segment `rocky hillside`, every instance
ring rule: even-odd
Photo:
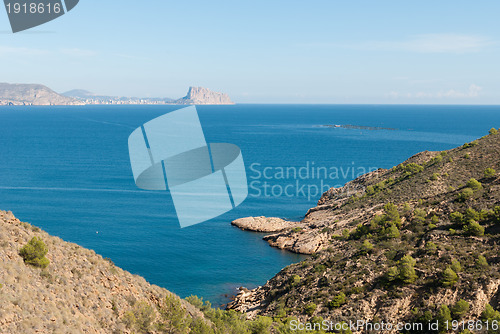
[[[60,95],[55,92],[46,86],[35,84],[14,84],[0,83],[0,105],[80,105],[84,103],[72,98]]]
[[[234,104],[228,95],[223,93],[214,92],[206,88],[200,87],[190,87],[186,96],[174,102],[176,104],[202,105],[205,104],[221,105],[222,104],[226,105],[229,104]]]
[[[440,332],[446,332],[445,320],[463,320],[500,321],[500,295],[500,174],[500,134],[493,128],[487,136],[449,151],[437,152],[423,152],[388,170],[380,169],[348,183],[342,188],[331,189],[322,196],[317,206],[309,210],[304,219],[287,227],[273,217],[277,229],[264,238],[273,246],[283,249],[313,255],[305,261],[285,268],[263,286],[251,291],[242,291],[228,308],[245,312],[251,317],[258,315],[270,315],[280,318],[295,316],[302,321],[316,323],[323,318],[337,322],[363,320],[375,322],[428,324],[439,320]],[[265,230],[266,220],[261,217],[256,220],[248,219],[234,223],[253,230]],[[436,332],[432,330],[422,331],[415,332]]]
[[[38,228],[18,220],[9,212],[0,211],[0,333],[176,333],[182,318],[185,326],[199,327],[206,322],[202,314],[195,307],[164,289],[146,282],[143,278],[129,273],[115,266],[111,261],[104,259],[93,251],[49,235]],[[46,246],[48,264],[20,256],[21,250],[34,236]]]
[[[254,320],[247,320],[245,315],[233,310],[214,309],[209,302],[195,296],[191,296],[183,300],[163,288],[150,284],[141,277],[127,272],[117,267],[108,259],[104,259],[93,251],[49,235],[38,228],[15,218],[11,212],[0,211],[0,334],[55,333],[90,333],[157,334],[162,333],[183,334],[262,334],[274,332],[287,333],[288,324],[279,320],[274,321],[269,317],[259,317]]]

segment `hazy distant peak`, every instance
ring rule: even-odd
[[[68,91],[61,94],[61,95],[69,97],[79,98],[83,98],[92,97],[97,95],[89,91],[82,89],[74,89],[69,91]]]
[[[190,87],[186,96],[174,102],[180,104],[193,104],[197,105],[202,104],[218,104],[216,105],[225,104],[234,104],[228,95],[224,93],[215,92],[203,87]]]

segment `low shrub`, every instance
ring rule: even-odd
[[[440,154],[433,158],[428,162],[428,165],[430,165],[438,163],[442,161],[443,159],[443,155]]]
[[[317,307],[318,306],[314,303],[310,303],[305,306],[304,311],[307,315],[311,316],[315,311]]]
[[[424,169],[424,167],[418,164],[414,163],[409,163],[403,167],[404,174],[408,176],[409,176],[422,172]]]
[[[152,327],[153,322],[155,318],[155,309],[145,301],[135,302],[133,309],[128,311],[124,313],[123,317],[123,321],[128,328],[141,332],[146,333],[150,331]]]
[[[439,331],[443,333],[448,331],[448,330],[450,326],[446,326],[452,321],[450,309],[449,310],[448,306],[443,304],[439,308],[437,314],[437,319],[439,326]]]
[[[319,265],[315,265],[313,271],[317,273],[322,273],[326,271],[326,266],[322,264],[317,264]]]
[[[460,319],[462,318],[468,313],[470,306],[468,302],[462,299],[459,300],[459,301],[452,306],[451,311],[455,319]]]
[[[472,236],[483,236],[485,231],[484,227],[475,221],[471,221],[468,225],[465,225],[463,229],[465,234]]]
[[[289,283],[291,287],[298,285],[301,281],[301,277],[297,275],[292,275],[288,280]]]
[[[487,320],[491,322],[492,320],[496,320],[499,321],[500,319],[500,312],[497,311],[493,309],[493,308],[490,304],[486,304],[485,307],[485,308],[481,314],[481,318],[484,320]]]
[[[332,299],[327,305],[329,309],[333,309],[338,308],[345,304],[347,301],[346,295],[342,292],[341,292]]]
[[[453,287],[457,282],[459,277],[458,276],[453,269],[449,266],[443,271],[441,280],[441,284],[445,287]]]
[[[386,277],[389,282],[399,281],[405,284],[409,284],[415,282],[417,276],[414,267],[416,263],[415,259],[409,255],[405,255],[398,263],[397,267],[390,267],[387,273],[386,272]]]
[[[426,218],[427,214],[424,210],[418,208],[413,211],[413,217],[412,221],[416,223],[424,223]]]
[[[430,241],[426,243],[425,248],[426,252],[430,254],[432,254],[436,253],[437,249],[437,245],[434,242]]]
[[[474,193],[472,189],[470,188],[466,188],[460,192],[457,197],[457,200],[460,202],[464,202],[473,197]]]
[[[485,168],[484,175],[487,179],[488,178],[494,177],[496,174],[496,170],[492,168],[487,168],[486,170]]]
[[[391,239],[398,238],[400,237],[400,233],[398,229],[395,225],[391,224],[389,227],[385,228],[382,229],[380,233],[381,236],[387,239]]]
[[[375,194],[375,191],[373,186],[368,186],[366,189],[366,193],[369,195],[371,195]]]
[[[475,141],[473,141],[469,143],[465,143],[462,147],[464,148],[468,148],[473,147],[478,145],[478,143],[475,139]]]
[[[251,333],[254,334],[266,334],[271,332],[271,328],[273,323],[273,319],[269,317],[265,316],[258,316],[256,319],[251,322],[250,322],[248,326]],[[192,331],[193,334],[199,332],[193,331]]]
[[[467,187],[472,189],[473,190],[478,190],[482,189],[482,184],[480,182],[473,178],[471,178],[467,183]]]
[[[27,264],[42,268],[46,268],[49,264],[49,260],[45,257],[48,252],[48,248],[47,247],[41,238],[37,237],[33,237],[27,244],[20,249],[19,254]]]
[[[489,265],[485,257],[481,255],[479,255],[477,260],[476,261],[476,266],[480,269],[485,269],[489,267]]]
[[[458,260],[454,259],[453,261],[452,259],[451,269],[457,273],[462,271],[462,267],[460,262]]]
[[[462,213],[458,212],[452,212],[449,217],[451,222],[462,225],[464,221],[464,215]]]
[[[374,248],[374,245],[368,240],[364,240],[364,241],[360,248],[361,252],[364,254],[370,253]]]

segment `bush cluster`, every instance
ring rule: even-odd
[[[414,163],[410,163],[402,167],[402,169],[404,173],[404,175],[409,176],[420,173],[421,172],[424,170],[424,167],[418,164]],[[442,157],[441,158],[442,160]]]
[[[380,192],[384,190],[388,187],[395,183],[395,182],[394,178],[389,178],[389,179],[382,181],[379,182],[372,186],[368,186],[366,189],[366,194],[370,196]]]
[[[500,206],[496,206],[493,210],[485,210],[477,211],[469,207],[464,213],[458,212],[452,212],[449,217],[450,221],[455,224],[462,226],[463,230],[466,235],[479,236],[484,235],[485,229],[480,223],[500,223]]]
[[[338,308],[345,304],[347,301],[346,295],[342,292],[338,294],[332,299],[332,300],[328,302],[327,306],[329,309],[333,309]]]
[[[469,143],[465,143],[462,147],[464,148],[468,148],[473,147],[477,145],[478,145],[478,144],[477,140],[475,140]]]
[[[397,207],[392,203],[387,203],[384,207],[384,214],[380,215],[376,215],[371,221],[369,225],[359,224],[355,230],[350,234],[350,238],[355,239],[359,239],[363,237],[371,238],[375,235],[382,239],[388,239],[399,238],[400,234],[399,229],[401,227],[402,223]],[[369,247],[367,244],[365,246]]]

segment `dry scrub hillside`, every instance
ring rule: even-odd
[[[50,235],[36,227],[20,221],[10,212],[0,211],[0,333],[116,333],[169,332],[180,324],[172,323],[184,317],[186,322],[194,318],[202,322],[202,314],[191,305],[164,289],[146,282],[143,278],[122,270],[92,251]],[[45,269],[26,264],[19,254],[21,248],[34,237],[40,237],[48,249],[46,258],[51,262]]]
[[[265,315],[284,319],[294,316],[305,322],[318,322],[324,319],[340,322],[355,321],[359,319],[375,322],[407,322],[427,324],[432,321],[500,321],[500,235],[500,134],[493,128],[487,136],[449,151],[420,153],[392,169],[380,170],[363,176],[338,189],[331,189],[322,196],[317,207],[310,209],[298,227],[285,229],[265,237],[271,245],[284,249],[312,254],[307,260],[285,268],[262,287],[241,293],[229,307],[246,313],[250,316]],[[441,327],[440,332],[447,331]]]

